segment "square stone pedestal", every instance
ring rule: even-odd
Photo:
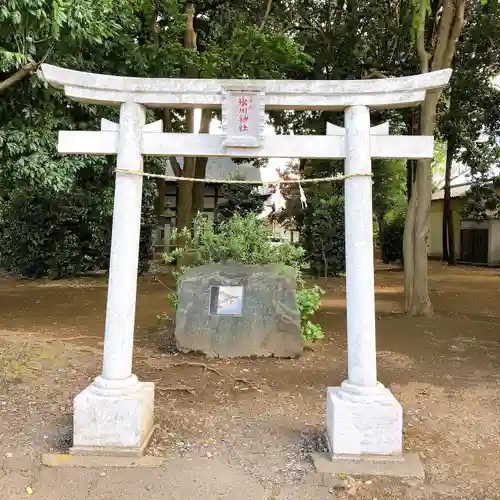
[[[332,387],[327,388],[326,417],[327,438],[330,452],[334,457],[340,455],[357,456],[368,455],[401,456],[403,451],[403,409],[391,392],[380,384],[377,388],[364,394],[344,390],[344,383],[342,388]]]
[[[69,452],[74,455],[113,455],[138,456],[142,455],[151,438],[153,432],[154,388],[154,383],[139,382],[125,389],[103,389],[92,384],[74,398],[74,417],[73,446]]]

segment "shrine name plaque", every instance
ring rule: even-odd
[[[227,149],[235,148],[256,149],[262,146],[264,133],[265,119],[265,95],[263,88],[252,86],[246,87],[226,87],[223,89],[222,110],[222,125],[223,135],[225,136],[223,144]]]

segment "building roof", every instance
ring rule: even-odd
[[[451,198],[459,198],[465,196],[471,187],[471,183],[464,183],[462,184],[458,184],[451,187],[450,192]],[[444,199],[444,188],[435,191],[432,195],[432,201]]]

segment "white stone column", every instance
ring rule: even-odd
[[[132,362],[139,249],[143,178],[138,175],[129,175],[117,171],[115,188],[111,250],[105,332],[104,353],[102,376],[96,381],[97,385],[109,386],[111,380],[114,386],[127,386],[138,382],[132,374]],[[127,102],[122,104],[120,109],[119,136],[117,156],[117,167],[121,170],[143,170],[142,145],[142,129],[145,123],[145,109],[137,103]]]
[[[345,114],[346,157],[344,170],[346,175],[359,173],[368,175],[347,178],[344,185],[345,211],[346,296],[347,312],[348,360],[348,383],[358,386],[375,387],[377,382],[375,332],[374,268],[373,255],[373,224],[371,167],[370,142],[370,118],[369,109],[365,106],[354,106],[346,109]]]
[[[142,189],[142,176],[116,172],[116,178],[113,215],[112,236],[102,375],[96,378],[93,384],[76,396],[74,403],[74,419],[73,454],[118,454],[141,455],[153,432],[154,383],[140,383],[132,372],[132,365],[141,215]],[[117,157],[117,167],[122,170],[143,170],[142,145],[142,135],[145,122],[145,111],[141,105],[131,102],[121,103]]]
[[[327,388],[326,421],[328,444],[333,457],[343,456],[398,455],[402,454],[402,408],[390,391],[377,381],[373,249],[372,179],[369,175],[361,175],[345,179],[345,225],[347,324],[348,352],[348,379],[339,386]],[[369,107],[363,106],[352,106],[345,110],[345,129],[346,151],[345,174],[371,174],[371,168]]]

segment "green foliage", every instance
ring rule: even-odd
[[[383,221],[387,216],[391,217],[391,213],[400,211],[406,204],[406,160],[388,159],[386,160],[373,160],[373,207],[374,215],[377,221]]]
[[[322,194],[308,201],[308,205],[299,226],[301,237],[301,243],[305,250],[311,269],[316,273],[325,277],[338,274],[345,269],[345,251],[344,202],[343,196],[329,196]]]
[[[65,98],[62,92],[48,88],[41,75],[32,74],[42,61],[81,71],[145,77],[183,77],[187,68],[194,68],[201,77],[282,78],[311,64],[311,58],[303,53],[301,46],[285,34],[275,22],[274,11],[262,25],[262,2],[241,0],[216,2],[204,1],[196,2],[195,29],[197,33],[197,51],[184,48],[186,26],[185,2],[178,0],[78,0],[10,0],[0,4],[0,80],[7,84],[6,80],[27,64],[27,74],[3,91],[0,107],[0,192],[4,243],[13,247],[2,247],[2,259],[7,267],[35,276],[46,274],[61,276],[107,264],[114,158],[58,155],[56,148],[58,130],[98,130],[100,118],[117,119],[117,112],[104,107],[76,103]],[[141,235],[141,269],[145,268],[155,222],[152,210],[154,190],[144,191],[143,228]],[[172,130],[185,130],[185,111],[173,111]],[[161,161],[149,160],[148,171],[165,171]],[[35,216],[22,209],[24,203]],[[19,227],[26,223],[25,232]]]
[[[174,230],[172,234],[172,243],[176,246],[180,239],[184,239],[185,243],[184,247],[179,246],[169,254],[165,256],[167,262],[181,261],[188,262],[190,267],[211,263],[223,262],[233,260],[248,265],[271,264],[280,264],[292,267],[296,270],[299,278],[301,270],[307,267],[304,257],[305,252],[301,247],[286,243],[275,245],[271,242],[271,233],[261,220],[250,214],[245,216],[235,215],[217,225],[200,213],[194,220],[194,236],[188,230],[178,231]],[[179,271],[184,272],[185,268]]]
[[[120,31],[120,26],[115,18],[116,12],[125,10],[128,2],[124,0],[101,0],[97,2],[93,0],[80,0],[76,2],[68,0],[10,0],[0,5],[0,28],[1,36],[0,65],[0,73],[14,71],[24,64],[31,63],[38,64],[40,61],[65,45],[69,47],[73,43],[77,44],[83,42],[100,43],[117,35]]]
[[[405,220],[405,210],[400,210],[398,211],[389,213],[379,224],[379,235],[380,247],[382,255],[382,259],[384,263],[398,262],[403,263],[403,240]]]
[[[48,275],[54,278],[60,278],[95,269],[104,267],[109,258],[111,210],[106,217],[101,217],[101,209],[92,199],[92,192],[74,193],[58,196],[50,192],[20,192],[2,204],[0,227],[0,266],[7,270],[27,277],[36,278]]]
[[[220,204],[217,210],[217,222],[230,219],[233,215],[237,214],[243,216],[250,214],[260,214],[263,208],[264,199],[258,192],[255,186],[242,184],[241,185],[227,184],[222,187],[220,194],[226,200]],[[239,178],[237,175],[235,179]]]
[[[470,2],[466,10],[466,21],[454,61],[454,70],[449,85],[445,88],[446,106],[442,107],[438,116],[439,132],[443,140],[448,142],[450,155],[468,168],[472,176],[490,176],[500,161],[500,146],[495,140],[500,134],[500,90],[492,81],[500,72],[500,1]]]
[[[496,193],[500,188],[500,176],[491,183],[485,184],[484,182],[478,181],[472,185],[467,194],[467,198],[461,214],[465,219],[485,220],[491,217],[495,217],[500,218],[500,196]]]
[[[258,56],[254,67],[263,73],[280,77],[287,58],[292,65],[302,64],[308,58],[300,55],[300,48],[281,33],[270,31],[255,32],[253,15],[258,16],[257,3],[252,10],[237,8],[219,9],[209,5],[196,5],[205,12],[197,21],[199,48],[197,53],[184,48],[183,36],[186,28],[185,4],[177,0],[150,1],[104,0],[97,2],[93,0],[10,0],[0,6],[0,79],[4,80],[29,62],[35,66],[44,61],[79,70],[140,76],[181,77],[186,67],[194,64],[202,75],[222,76],[228,61],[236,63],[235,51],[241,52],[239,71],[248,71],[248,55]],[[32,76],[7,89],[0,104],[0,181],[2,201],[2,262],[7,268],[32,276],[45,275],[64,276],[96,267],[106,266],[109,252],[109,229],[112,201],[112,171],[114,158],[58,155],[56,148],[58,130],[97,130],[101,117],[116,118],[116,112],[67,100],[61,92],[48,89],[41,78]],[[143,227],[141,234],[141,270],[145,268],[151,245],[151,234],[155,223],[152,210],[154,191],[146,189],[144,194]],[[174,128],[183,129],[181,113],[174,122]],[[233,22],[222,22],[227,13]],[[159,162],[151,162],[154,170]]]
[[[107,184],[98,184],[93,188],[75,188],[63,194],[48,190],[18,190],[0,203],[0,267],[8,271],[31,278],[46,276],[59,279],[90,271],[108,269],[111,243],[111,234],[113,191],[112,177]],[[150,184],[145,188],[140,239],[139,262],[140,271],[147,270],[151,254],[152,236],[152,229],[154,222],[154,187]]]
[[[307,268],[304,249],[299,246],[284,242],[277,244],[272,243],[272,234],[262,221],[258,219],[252,213],[242,216],[238,214],[216,225],[200,213],[194,220],[194,237],[189,230],[173,231],[172,242],[175,246],[181,238],[184,242],[184,246],[179,246],[169,254],[165,254],[164,258],[167,263],[177,262],[184,262],[174,273],[178,279],[188,268],[210,263],[235,261],[248,265],[256,265],[275,264],[292,267],[296,272],[298,288],[297,293],[297,301],[301,316],[302,333],[304,338],[308,340],[322,339],[322,331],[320,326],[312,323],[309,319],[320,306],[320,298],[322,291],[317,287],[305,288],[302,278],[302,271]],[[176,308],[177,295],[171,293],[168,297]]]
[[[32,87],[26,79],[9,91],[9,98],[0,102],[0,266],[10,271],[31,277],[50,276],[58,278],[98,269],[107,269],[109,259],[111,222],[114,186],[114,158],[93,156],[73,156],[57,154],[57,130],[71,129],[96,129],[101,117],[113,118],[113,111],[68,101],[62,95],[38,86]],[[156,224],[152,210],[156,190],[154,182],[145,180],[140,249],[140,270],[146,270],[150,251],[153,228]]]
[[[315,324],[310,321],[310,317],[321,307],[321,295],[325,293],[319,286],[315,285],[310,288],[304,288],[297,291],[297,302],[301,317],[301,326],[302,334],[305,340],[312,341],[323,339],[324,335],[323,331],[320,325]]]

